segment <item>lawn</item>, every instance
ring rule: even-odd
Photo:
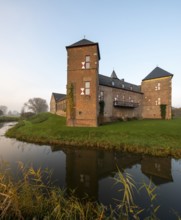
[[[180,133],[181,129],[181,119],[165,120],[138,120],[122,122],[118,122],[110,124],[103,125],[96,128],[90,127],[66,127],[66,119],[62,117],[48,113],[42,113],[42,114],[35,116],[28,120],[20,121],[16,126],[9,130],[6,134],[9,137],[13,137],[24,141],[43,144],[59,145],[66,146],[111,149],[119,150],[137,153],[142,153],[163,156],[168,156],[181,157],[181,137]]]

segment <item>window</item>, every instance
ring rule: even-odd
[[[100,99],[101,101],[104,100],[104,92],[102,91],[100,91]]]
[[[155,91],[160,90],[160,85],[162,84],[158,83],[156,87],[155,85]]]
[[[88,69],[90,68],[90,56],[88,54],[85,58],[85,68]]]
[[[85,95],[90,95],[90,82],[88,81],[86,82],[85,83]]]
[[[156,105],[160,105],[161,103],[161,98],[158,98],[155,102]]]

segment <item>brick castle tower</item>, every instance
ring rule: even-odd
[[[100,56],[99,47],[98,43],[95,43],[85,39],[83,39],[71,45],[66,47],[67,51],[67,126],[90,126],[94,127],[98,126],[98,108],[99,110],[98,101],[98,90],[99,80],[98,82],[99,64]]]
[[[144,95],[143,99],[142,108],[142,117],[145,118],[156,119],[160,119],[161,117],[160,105],[165,105],[166,107],[166,113],[165,118],[170,120],[172,116],[171,112],[172,102],[171,104],[172,98],[172,80],[173,74],[170,73],[158,67],[156,67],[152,72],[145,77],[142,81],[141,89]]]

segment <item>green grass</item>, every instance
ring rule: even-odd
[[[138,153],[142,153],[160,156],[168,156],[181,157],[181,137],[180,133],[181,129],[181,119],[165,120],[139,120],[123,122],[119,122],[103,125],[96,128],[94,127],[66,127],[66,118],[48,113],[42,113],[27,120],[21,121],[14,127],[9,130],[6,134],[9,137],[13,137],[24,141],[43,144],[83,147],[93,148],[112,149]]]

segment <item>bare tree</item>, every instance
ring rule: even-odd
[[[0,108],[0,116],[4,115],[3,114],[3,112]]]
[[[0,109],[3,113],[3,115],[5,115],[7,111],[8,107],[7,109],[7,106],[0,105]]]
[[[25,108],[27,108],[36,114],[42,112],[47,112],[48,110],[48,106],[46,102],[46,100],[39,98],[31,98],[33,99],[29,99],[28,102],[27,101],[24,105]]]

